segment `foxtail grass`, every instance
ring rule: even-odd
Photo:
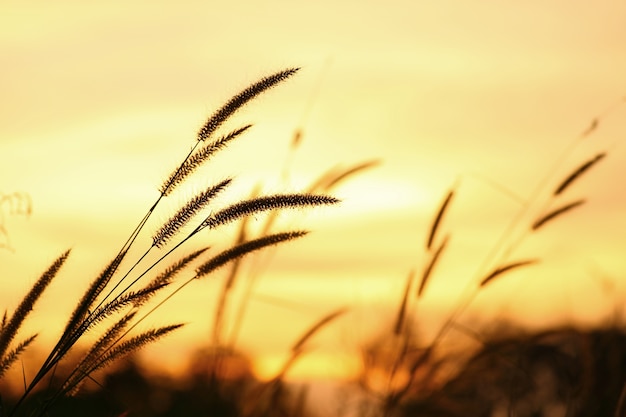
[[[389,331],[394,337],[389,340],[400,344],[387,371],[391,382],[401,363],[408,375],[408,379],[398,387],[391,384],[382,399],[381,416],[395,415],[408,395],[419,391],[415,384],[417,379],[424,379],[424,386],[433,383],[427,381],[429,373],[424,371],[425,366],[435,370],[437,366],[433,361],[435,351],[450,330],[459,328],[458,319],[480,292],[501,280],[509,273],[529,267],[540,262],[540,257],[516,259],[514,253],[521,243],[532,234],[540,233],[554,222],[559,221],[584,204],[586,199],[566,201],[568,192],[585,175],[607,157],[608,151],[599,152],[562,176],[563,166],[570,158],[576,146],[593,134],[601,123],[603,116],[593,119],[589,126],[566,148],[545,176],[541,178],[529,197],[524,199],[507,190],[507,195],[513,195],[515,200],[520,203],[520,208],[470,279],[453,308],[431,341],[422,348],[416,348],[407,320],[412,316],[412,308],[426,296],[428,284],[433,278],[435,266],[440,262],[452,234],[446,230],[444,219],[452,207],[452,200],[461,182],[457,182],[447,193],[432,219],[425,245],[426,256],[422,273],[413,296],[408,295],[413,284],[413,272],[408,276],[395,320]],[[516,237],[513,232],[519,229],[524,231]],[[444,239],[438,238],[443,233]],[[507,189],[497,184],[499,188]]]
[[[197,170],[207,163],[217,152],[226,149],[228,145],[250,131],[250,124],[235,129],[217,139],[213,139],[232,116],[248,103],[294,75],[299,69],[291,68],[265,77],[236,94],[206,120],[198,132],[195,144],[186,156],[168,176],[159,189],[159,194],[117,253],[97,276],[93,278],[74,308],[64,329],[33,378],[28,383],[23,394],[7,416],[19,416],[25,401],[44,379],[54,379],[54,371],[88,332],[95,332],[99,335],[58,390],[36,410],[31,410],[31,415],[46,415],[50,407],[62,396],[76,393],[85,379],[120,358],[164,337],[180,328],[182,324],[176,323],[148,329],[138,333],[133,331],[145,318],[190,283],[213,274],[218,269],[256,251],[305,236],[307,231],[283,231],[240,242],[211,255],[211,247],[205,247],[188,255],[179,254],[182,245],[196,237],[202,231],[215,231],[230,223],[264,212],[270,213],[286,209],[319,207],[339,203],[336,198],[318,193],[275,194],[240,200],[223,207],[215,204],[215,197],[231,185],[232,177],[211,185],[195,195],[153,233],[151,243],[139,257],[130,260],[131,248],[138,245],[138,237],[161,201],[170,196]],[[0,377],[35,339],[36,335],[21,338],[18,343],[12,343],[26,317],[70,254],[68,250],[42,275],[11,316],[5,314],[0,333]],[[195,264],[195,273],[181,283],[152,308],[147,305],[157,294],[162,294],[177,281],[176,275],[187,273]],[[157,261],[147,262],[149,253],[156,253]],[[177,257],[168,266],[162,267],[167,258]],[[107,329],[100,329],[101,324],[113,322]],[[210,209],[210,215],[201,214]]]

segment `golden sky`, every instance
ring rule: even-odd
[[[584,196],[588,203],[525,240],[519,254],[543,259],[522,282],[523,274],[511,274],[509,283],[494,285],[480,302],[485,306],[511,305],[527,317],[586,317],[613,300],[602,293],[599,277],[613,279],[619,291],[625,264],[626,198],[621,191],[626,155],[622,144],[626,133],[624,97],[626,89],[626,4],[619,0],[522,2],[518,1],[319,1],[311,2],[281,1],[112,1],[98,4],[76,1],[5,1],[0,8],[0,192],[26,191],[33,199],[32,217],[4,217],[14,251],[0,251],[1,303],[10,309],[42,271],[63,251],[73,247],[71,258],[31,321],[34,328],[61,326],[75,296],[117,250],[157,195],[161,183],[189,150],[203,121],[233,94],[263,76],[292,66],[303,69],[294,77],[239,112],[228,128],[254,122],[253,129],[227,150],[182,193],[165,202],[149,226],[155,228],[188,197],[212,182],[235,174],[238,185],[223,196],[223,203],[240,198],[261,181],[267,192],[298,191],[331,167],[380,158],[381,164],[335,190],[343,205],[281,216],[286,227],[314,229],[312,236],[276,251],[262,276],[240,341],[244,347],[271,356],[282,352],[317,318],[339,306],[348,305],[354,312],[328,331],[336,349],[351,345],[387,320],[377,312],[396,305],[409,270],[424,268],[424,242],[434,211],[455,180],[459,188],[443,226],[452,236],[449,250],[419,309],[424,314],[441,315],[453,301],[521,203],[488,184],[495,182],[525,200],[563,152],[596,116],[602,116],[598,129],[577,148],[556,172],[553,184],[599,151],[609,150],[609,156],[570,189],[566,202]],[[184,320],[191,324],[157,351],[181,356],[179,346],[208,333],[219,277],[182,294],[153,320]],[[303,143],[290,160],[289,145],[295,129],[303,130]],[[279,176],[288,159],[290,176],[285,184]]]

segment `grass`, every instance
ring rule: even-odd
[[[195,195],[152,235],[152,242],[137,259],[127,259],[128,255],[160,202],[172,194],[191,174],[252,127],[247,125],[215,138],[229,118],[249,102],[294,75],[299,69],[293,68],[278,72],[263,78],[234,96],[208,119],[199,131],[194,145],[186,157],[161,185],[159,195],[108,265],[93,280],[75,306],[64,329],[33,378],[26,383],[24,392],[10,409],[0,407],[0,416],[47,415],[63,397],[75,395],[85,380],[95,372],[108,366],[120,358],[162,338],[184,325],[180,323],[169,324],[137,333],[133,331],[145,318],[186,286],[251,253],[305,236],[307,231],[292,230],[266,234],[253,239],[243,239],[221,252],[214,253],[207,247],[189,254],[180,253],[184,244],[203,232],[219,237],[218,232],[223,226],[260,213],[336,204],[339,200],[328,195],[308,193],[279,194],[242,199],[224,207],[213,208],[213,199],[230,185],[232,179],[228,178]],[[36,339],[37,335],[22,335],[21,327],[50,283],[56,278],[70,254],[69,249],[56,259],[37,281],[11,314],[6,310],[0,329],[0,378]],[[61,380],[55,372],[76,346],[84,340],[87,333],[95,333],[99,335],[83,356]],[[56,387],[55,391],[48,390],[46,398],[27,410],[25,405],[30,396],[45,384]],[[148,304],[151,299],[166,290],[170,293],[154,307]],[[190,277],[180,283],[176,276],[196,266]],[[146,282],[146,276],[155,273],[161,267],[161,272]],[[153,262],[147,260],[156,252],[157,260]],[[186,226],[195,222],[195,226],[188,233]],[[203,215],[210,207],[211,213]]]
[[[386,342],[367,347],[363,351],[364,369],[359,383],[369,396],[368,415],[388,417],[410,415],[439,416],[496,416],[503,415],[526,416],[542,415],[567,416],[621,416],[626,413],[625,330],[618,324],[590,332],[574,329],[557,329],[535,334],[524,333],[513,325],[504,325],[486,335],[464,326],[458,320],[483,290],[505,279],[509,272],[528,267],[541,262],[541,255],[528,259],[515,257],[516,249],[531,236],[539,233],[584,204],[585,200],[568,198],[568,191],[608,154],[604,151],[583,162],[558,179],[574,149],[597,129],[601,121],[600,116],[566,149],[526,199],[516,198],[521,204],[519,209],[474,274],[432,340],[422,341],[416,336],[417,320],[411,312],[427,294],[428,286],[452,239],[452,232],[444,230],[446,214],[451,210],[460,180],[447,192],[432,221],[424,247],[426,258],[421,275],[413,271],[408,275],[395,320],[382,338]],[[453,330],[475,339],[481,346],[473,356],[466,358],[458,352],[444,354],[445,340]],[[382,387],[369,384],[372,378],[367,374],[386,373],[387,382]],[[555,380],[555,387],[542,387],[537,378],[539,373]],[[605,387],[602,382],[604,372],[611,375]],[[557,390],[552,398],[547,398],[546,389]],[[515,194],[501,185],[496,185],[510,196]],[[604,347],[610,354],[610,358],[604,358]],[[617,369],[610,369],[606,362],[612,363]]]
[[[339,201],[330,195],[337,184],[377,164],[377,160],[330,170],[301,193],[260,195],[258,190],[228,205],[214,208],[214,199],[231,186],[232,178],[225,178],[193,196],[151,234],[151,242],[136,258],[128,259],[159,203],[168,197],[198,169],[235,140],[253,129],[248,124],[217,136],[232,115],[254,99],[293,76],[298,69],[288,69],[263,78],[237,94],[213,114],[199,130],[193,149],[161,185],[160,193],[113,259],[93,280],[77,303],[61,335],[20,397],[0,405],[0,416],[84,414],[110,416],[135,415],[153,416],[207,414],[237,416],[305,416],[312,412],[306,406],[307,387],[295,391],[286,381],[290,369],[307,350],[311,338],[349,311],[342,307],[309,324],[294,341],[274,378],[264,382],[255,380],[246,359],[236,348],[250,299],[266,260],[253,257],[250,270],[243,270],[242,258],[260,251],[270,257],[270,248],[306,236],[307,230],[275,230],[277,215],[282,210],[334,205]],[[484,290],[505,281],[510,273],[529,269],[542,261],[542,256],[519,257],[515,254],[522,243],[584,206],[586,200],[569,198],[570,190],[608,155],[603,151],[583,161],[570,162],[575,148],[593,134],[607,114],[597,117],[562,153],[525,199],[494,181],[489,184],[518,201],[520,207],[473,274],[433,338],[424,341],[418,334],[419,322],[416,310],[426,298],[456,234],[445,225],[465,177],[461,176],[445,194],[434,215],[424,241],[424,262],[409,272],[392,321],[379,342],[362,348],[363,370],[356,384],[362,394],[359,399],[343,398],[353,411],[338,410],[337,415],[390,417],[415,415],[432,416],[626,416],[626,334],[619,323],[590,331],[566,327],[531,333],[493,319],[491,331],[466,327],[459,320]],[[183,289],[223,268],[229,268],[214,306],[212,334],[207,337],[210,348],[195,358],[183,390],[171,382],[154,381],[142,374],[132,362],[105,378],[99,391],[81,393],[81,388],[99,369],[114,369],[117,360],[181,328],[181,322],[137,332],[135,327]],[[0,378],[35,341],[38,335],[22,334],[21,326],[71,254],[68,250],[55,260],[11,313],[6,312],[0,328]],[[186,254],[181,247],[202,232],[217,236],[220,229],[234,223],[239,228],[234,242],[218,241],[227,248],[217,252],[208,247]],[[448,343],[456,332],[471,337],[479,347],[473,351],[450,351]],[[250,228],[249,218],[266,212],[261,227]],[[147,403],[157,392],[167,404],[156,408]],[[302,134],[299,129],[293,138],[292,151],[297,150]],[[99,335],[92,344],[82,343],[89,332]],[[80,348],[84,349],[79,360],[70,356]],[[233,369],[239,367],[242,374],[233,378]],[[242,292],[235,298],[235,287]]]

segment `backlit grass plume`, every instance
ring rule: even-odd
[[[199,131],[194,146],[162,184],[159,194],[125,242],[98,275],[91,279],[81,298],[77,300],[63,331],[38,370],[26,386],[23,394],[8,416],[18,416],[26,399],[45,378],[54,378],[53,371],[87,332],[97,332],[98,337],[87,349],[87,353],[61,385],[61,389],[40,405],[32,415],[46,415],[50,407],[63,395],[76,392],[84,380],[94,372],[105,367],[115,360],[161,338],[180,328],[183,324],[173,324],[148,329],[137,334],[133,331],[139,323],[185,286],[198,278],[207,276],[217,269],[250,253],[304,236],[306,231],[286,231],[235,244],[220,241],[220,236],[211,232],[231,222],[262,212],[269,212],[290,208],[303,208],[333,204],[339,201],[331,196],[310,193],[278,194],[235,201],[223,207],[215,203],[215,197],[231,185],[231,178],[209,185],[180,207],[152,236],[151,243],[142,251],[130,250],[139,244],[137,239],[161,201],[170,195],[215,154],[249,131],[250,124],[235,129],[216,140],[210,140],[232,115],[253,99],[292,76],[299,70],[294,68],[281,71],[263,78],[231,98],[207,120]],[[25,296],[13,315],[3,319],[0,336],[0,377],[6,371],[24,349],[35,340],[35,335],[25,338],[10,350],[11,344],[26,316],[67,258],[69,250],[58,259]],[[212,255],[209,245],[188,255],[178,253],[183,245],[204,230],[209,234],[204,240],[226,248]],[[146,306],[154,297],[168,289],[178,275],[191,274],[155,307]],[[165,260],[173,257],[168,266],[162,267]],[[196,274],[187,271],[196,264]],[[102,323],[109,323],[108,328],[101,329]],[[213,214],[201,214],[206,210]]]
[[[276,245],[280,243],[299,238],[309,233],[301,230],[296,232],[292,232],[280,233],[259,238],[242,243],[222,252],[197,268],[196,273],[196,278],[200,278],[205,276],[219,268],[250,253],[257,251],[266,247]]]
[[[31,289],[22,300],[13,314],[9,319],[6,319],[6,313],[0,331],[0,377],[18,357],[21,352],[36,338],[36,335],[31,336],[20,342],[16,348],[6,354],[8,348],[15,337],[27,316],[34,308],[35,304],[49,285],[67,259],[70,251],[68,250],[58,258],[55,261],[48,269],[35,283]]]
[[[286,80],[297,72],[300,68],[291,68],[271,75],[263,78],[250,86],[233,97],[222,107],[210,117],[200,130],[198,134],[198,139],[204,141],[210,137],[224,122],[245,104],[265,91]]]
[[[200,227],[206,227],[210,229],[229,223],[252,214],[278,209],[334,204],[340,201],[333,197],[318,195],[296,194],[287,194],[283,195],[275,195],[251,199],[234,204],[206,218]]]
[[[199,212],[208,205],[212,198],[216,196],[219,192],[230,184],[231,179],[227,179],[216,185],[210,187],[205,191],[195,196],[172,216],[153,236],[153,246],[160,248],[164,246],[167,242],[173,236]]]
[[[231,141],[238,137],[250,128],[252,125],[247,125],[232,132],[226,135],[189,156],[177,169],[173,171],[162,185],[160,190],[164,196],[168,195],[191,174],[195,171],[215,153],[225,148],[228,144]]]

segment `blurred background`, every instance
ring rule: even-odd
[[[101,3],[62,1],[3,2],[0,8],[0,192],[26,192],[33,204],[28,219],[3,206],[4,250],[0,251],[0,306],[12,311],[28,288],[58,255],[72,247],[68,263],[28,321],[31,328],[42,333],[37,347],[43,350],[58,334],[80,293],[120,247],[158,195],[159,186],[193,146],[196,132],[210,114],[233,95],[261,77],[289,67],[301,67],[298,74],[241,110],[224,131],[252,122],[253,129],[217,157],[184,190],[168,199],[149,223],[145,239],[194,192],[228,176],[236,176],[236,185],[220,197],[220,205],[247,196],[258,183],[265,192],[299,192],[332,167],[377,160],[381,163],[350,178],[333,192],[344,201],[340,206],[284,213],[279,219],[285,228],[312,229],[312,235],[269,253],[252,265],[258,277],[237,345],[253,358],[255,373],[262,378],[272,377],[293,342],[323,315],[345,305],[351,311],[315,338],[312,351],[293,371],[298,378],[345,377],[359,369],[358,358],[348,353],[393,321],[409,270],[425,268],[424,243],[436,209],[453,185],[457,192],[442,227],[452,235],[449,247],[419,306],[418,321],[425,330],[437,328],[506,226],[540,181],[552,172],[552,186],[596,153],[608,150],[608,157],[570,189],[563,203],[587,197],[588,203],[526,238],[510,259],[541,257],[542,263],[514,273],[481,294],[467,313],[472,318],[510,315],[530,325],[544,326],[569,320],[590,324],[607,318],[622,298],[625,272],[626,197],[622,191],[626,162],[625,146],[626,3],[617,0],[520,2],[514,1],[263,1],[112,1]],[[145,326],[181,321],[189,323],[183,330],[145,350],[146,359],[172,371],[182,368],[192,350],[209,342],[217,294],[224,272],[189,287],[147,320]],[[220,235],[206,235],[184,249],[234,240],[235,228]],[[578,144],[558,168],[554,164],[596,119],[598,128]],[[292,145],[296,131],[301,134],[298,146]]]

